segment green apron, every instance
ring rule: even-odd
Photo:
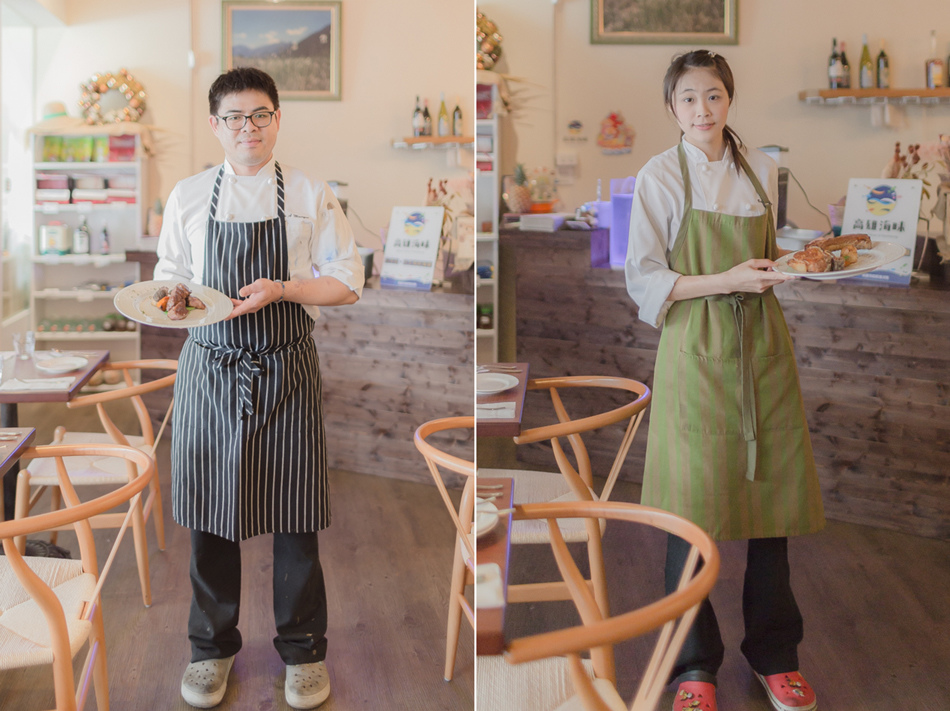
[[[824,512],[799,384],[793,346],[779,302],[771,289],[762,294],[736,293],[674,302],[667,313],[657,353],[641,503],[676,513],[698,524],[717,540],[800,535],[816,531],[824,526]],[[771,206],[759,181],[742,155],[739,162],[767,209],[762,216],[742,217],[692,209],[692,193],[685,151],[680,143],[679,160],[685,186],[685,214],[670,255],[670,268],[684,275],[718,274],[750,258],[778,258]]]

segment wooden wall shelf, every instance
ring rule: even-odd
[[[950,88],[927,89],[923,88],[914,89],[839,89],[805,90],[799,92],[799,101],[811,104],[846,105],[896,104],[903,105],[950,105]]]
[[[473,144],[475,140],[473,136],[423,136],[421,137],[407,137],[400,139],[393,140],[392,144],[394,148],[426,149],[431,148],[461,147],[468,144]]]

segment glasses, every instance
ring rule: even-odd
[[[228,129],[235,130],[242,129],[249,118],[255,127],[262,128],[270,125],[276,110],[274,111],[264,111],[256,112],[250,115],[231,114],[226,116],[216,116],[217,119],[223,120]]]

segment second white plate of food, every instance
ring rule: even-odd
[[[115,307],[125,316],[133,321],[152,326],[168,328],[188,328],[212,324],[227,318],[233,309],[232,301],[224,293],[206,286],[178,280],[152,280],[133,284],[119,291],[114,298]],[[186,317],[181,320],[171,320],[166,313],[156,305],[155,294],[163,287],[173,290],[178,284],[182,284],[191,291],[193,296],[205,303],[206,309],[189,309]]]
[[[788,262],[795,253],[788,254],[776,260],[775,270],[786,274],[814,280],[834,280],[852,277],[878,269],[906,255],[906,249],[901,245],[890,242],[872,241],[870,250],[859,250],[857,261],[845,269],[839,271],[819,272],[799,272],[788,266]]]
[[[519,381],[517,377],[513,375],[501,373],[480,373],[476,375],[476,393],[480,395],[485,395],[499,393],[509,389],[517,385]]]
[[[71,372],[84,367],[88,364],[88,360],[84,357],[72,356],[64,356],[60,357],[52,357],[39,359],[35,363],[36,369],[42,372],[53,374],[62,374]]]
[[[492,502],[480,499],[476,499],[475,514],[475,530],[477,538],[482,536],[492,531],[497,524],[499,520],[497,507]]]

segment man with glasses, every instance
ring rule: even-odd
[[[240,541],[255,535],[273,533],[275,646],[286,666],[285,697],[291,708],[306,709],[318,707],[330,695],[326,658],[327,603],[316,533],[330,524],[320,374],[312,332],[319,307],[352,304],[360,297],[365,272],[343,210],[327,184],[275,160],[273,152],[281,121],[277,88],[269,74],[246,66],[221,74],[209,90],[210,128],[224,149],[224,163],[178,183],[167,200],[154,278],[202,284],[230,296],[235,308],[226,320],[191,328],[179,358],[171,448],[173,518],[191,531],[192,552],[190,572],[193,594],[188,626],[192,655],[181,682],[182,697],[194,707],[211,708],[225,696],[228,674],[243,641],[238,630],[241,578]]]

